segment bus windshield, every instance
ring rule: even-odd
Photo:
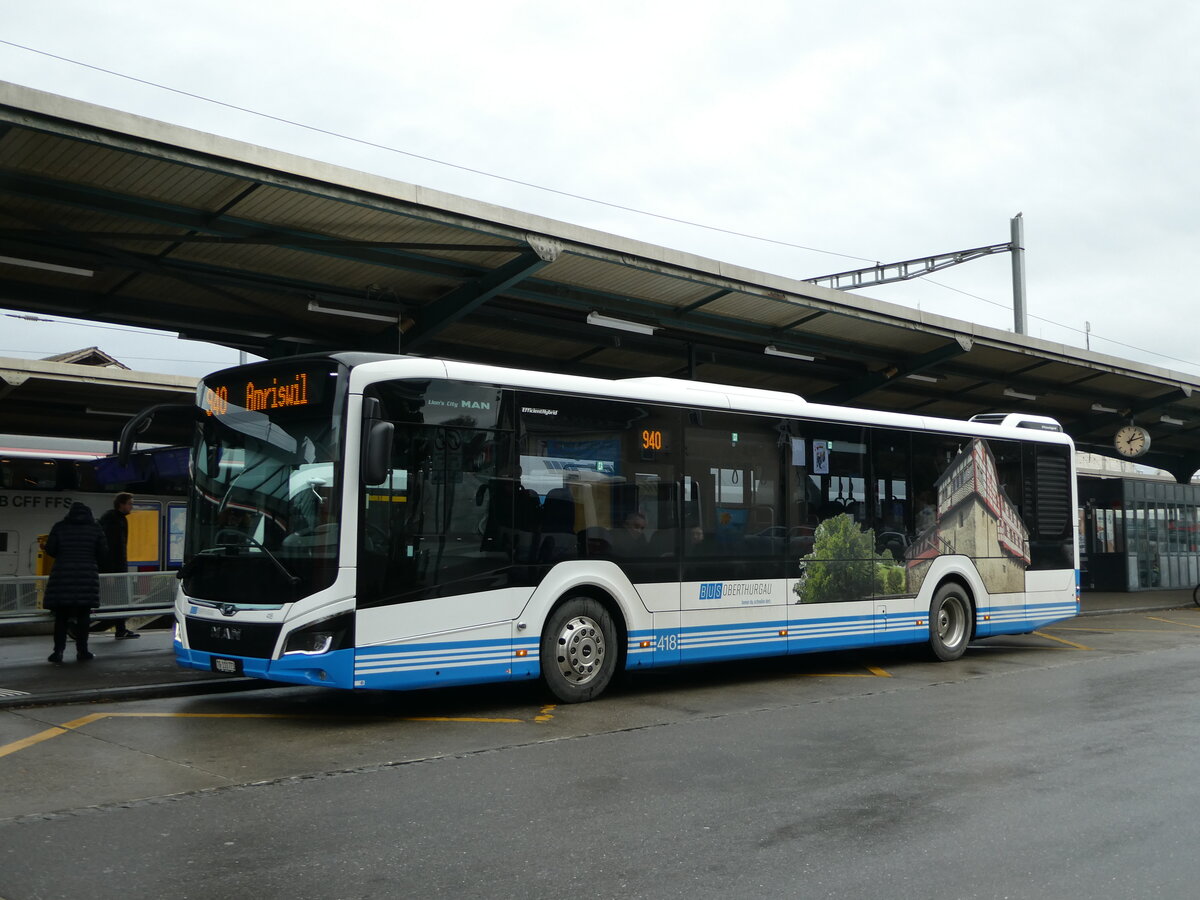
[[[197,428],[187,539],[187,561],[183,574],[185,592],[193,598],[212,602],[278,606],[331,585],[337,572],[340,513],[340,418],[322,404],[284,410],[240,408],[220,399],[209,386],[210,412]]]

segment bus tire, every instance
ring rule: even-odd
[[[588,701],[597,697],[606,689],[612,678],[618,657],[617,633],[612,617],[606,608],[594,598],[570,597],[556,609],[547,621],[541,640],[540,659],[543,680],[551,692],[562,702],[573,703]]]
[[[973,629],[973,608],[966,590],[959,583],[949,582],[938,588],[931,603],[929,617],[929,650],[938,661],[955,661],[963,655],[970,640]]]

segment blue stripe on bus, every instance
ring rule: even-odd
[[[408,689],[435,686],[491,682],[536,677],[540,672],[538,661],[538,639],[532,636],[523,638],[448,642],[409,643],[358,648],[354,662],[354,687],[372,689]]]
[[[513,639],[408,643],[341,650],[315,657],[297,654],[274,660],[239,657],[244,675],[287,683],[370,689],[405,689],[535,678],[540,675],[539,637],[523,636]],[[626,644],[626,668],[655,665],[656,658],[669,664],[700,662],[861,648],[875,644],[921,643],[928,634],[927,611],[888,613],[880,622],[869,612],[861,615],[687,626],[679,629],[643,629],[629,632]],[[981,635],[1026,632],[1076,614],[1074,602],[1061,602],[991,607],[988,621],[978,623]],[[185,649],[176,641],[176,658],[181,666],[211,671],[214,654]]]

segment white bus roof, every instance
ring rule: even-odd
[[[365,361],[351,369],[350,392],[360,394],[365,386],[378,381],[403,378],[434,378],[544,391],[718,409],[895,428],[949,432],[972,436],[997,437],[1074,446],[1070,437],[1062,431],[1034,430],[1017,424],[1027,416],[1009,416],[1001,424],[949,419],[811,403],[795,394],[665,378],[632,378],[613,380],[557,374],[422,357],[397,357]]]

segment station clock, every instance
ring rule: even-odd
[[[1147,430],[1131,423],[1120,428],[1116,433],[1114,439],[1114,447],[1122,457],[1132,459],[1143,456],[1150,449],[1151,437]]]

